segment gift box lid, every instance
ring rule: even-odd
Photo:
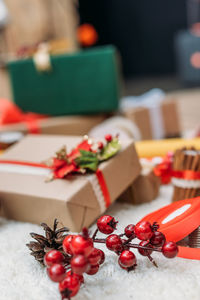
[[[145,221],[149,221],[150,223],[157,222],[159,226],[159,230],[165,235],[167,240],[176,242],[180,241],[186,237],[196,229],[200,226],[200,197],[188,199],[177,201],[151,213],[146,216],[141,220]],[[179,251],[178,256],[180,257],[200,260],[200,249],[196,248],[192,248],[179,246]]]
[[[62,222],[74,230],[80,230],[83,224],[87,226],[99,216],[101,212],[100,206],[91,185],[88,175],[74,175],[70,176],[66,179],[56,179],[46,184],[45,179],[44,169],[40,174],[32,172],[24,172],[17,169],[13,170],[5,169],[0,163],[0,194],[3,201],[3,206],[7,209],[9,217],[35,222],[41,222],[48,218],[48,212],[53,208],[55,213],[50,212],[54,217],[61,218]],[[129,141],[121,142],[122,148],[118,154],[109,160],[100,164],[99,168],[102,172],[110,194],[111,203],[123,192],[139,174],[141,169],[135,149],[133,141]],[[42,136],[28,135],[20,142],[9,149],[1,158],[4,161],[10,160],[37,163],[41,163],[51,157],[65,144],[68,151],[75,147],[83,139],[80,137],[71,137],[43,135]],[[68,207],[68,222],[65,222],[65,211]],[[21,207],[21,209],[27,216],[22,215],[17,205]],[[40,217],[34,216],[37,212]],[[59,215],[55,215],[57,210]],[[85,223],[87,217],[89,221]],[[28,210],[31,206],[31,212]],[[73,224],[78,222],[79,225]]]

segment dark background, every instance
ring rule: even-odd
[[[124,74],[128,77],[132,77],[136,75],[168,74],[175,72],[175,64],[173,44],[174,37],[177,31],[186,28],[186,0],[79,0],[79,10],[81,23],[90,23],[94,25],[99,35],[98,45],[111,44],[116,45],[121,54],[122,58]]]

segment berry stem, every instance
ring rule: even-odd
[[[158,265],[157,264],[151,256],[151,255],[146,256],[148,257],[148,258],[157,269],[158,267]]]
[[[153,251],[160,252],[162,252],[162,250],[158,248],[150,248],[145,246],[141,246],[137,244],[133,244],[129,243],[126,245],[131,248],[135,248],[140,249]]]
[[[92,242],[97,243],[106,243],[106,240],[105,239],[101,239],[97,238],[92,240],[94,241]]]
[[[92,238],[94,241],[99,230],[97,229],[99,228],[97,228],[94,233],[92,237]]]
[[[124,243],[127,247],[140,249],[153,251],[162,252],[162,250],[158,248],[152,248],[144,246],[141,246],[137,244],[127,243],[126,242]],[[93,242],[96,243],[106,243],[106,240],[105,239],[101,239],[97,238],[99,239],[93,239]]]
[[[120,234],[119,237],[121,237],[125,236],[125,234]]]

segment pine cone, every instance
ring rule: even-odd
[[[52,229],[45,223],[40,223],[43,228],[45,232],[45,236],[40,235],[35,233],[30,233],[31,237],[37,241],[32,241],[28,244],[25,245],[31,250],[31,255],[35,257],[35,259],[41,263],[43,266],[44,264],[43,260],[45,255],[45,254],[51,250],[55,250],[54,249],[58,250],[64,254],[63,252],[62,245],[64,238],[68,235],[66,234],[69,230],[69,229],[65,227],[58,229],[57,228],[58,222],[56,218],[54,221],[53,229]]]

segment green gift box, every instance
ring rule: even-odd
[[[24,111],[29,111],[43,114],[54,115],[88,114],[101,113],[106,113],[114,111],[118,109],[119,91],[119,77],[116,50],[111,46],[105,46],[82,51],[71,54],[54,55],[50,57],[51,67],[50,71],[38,71],[32,58],[9,62],[8,66],[11,82],[14,102]]]

